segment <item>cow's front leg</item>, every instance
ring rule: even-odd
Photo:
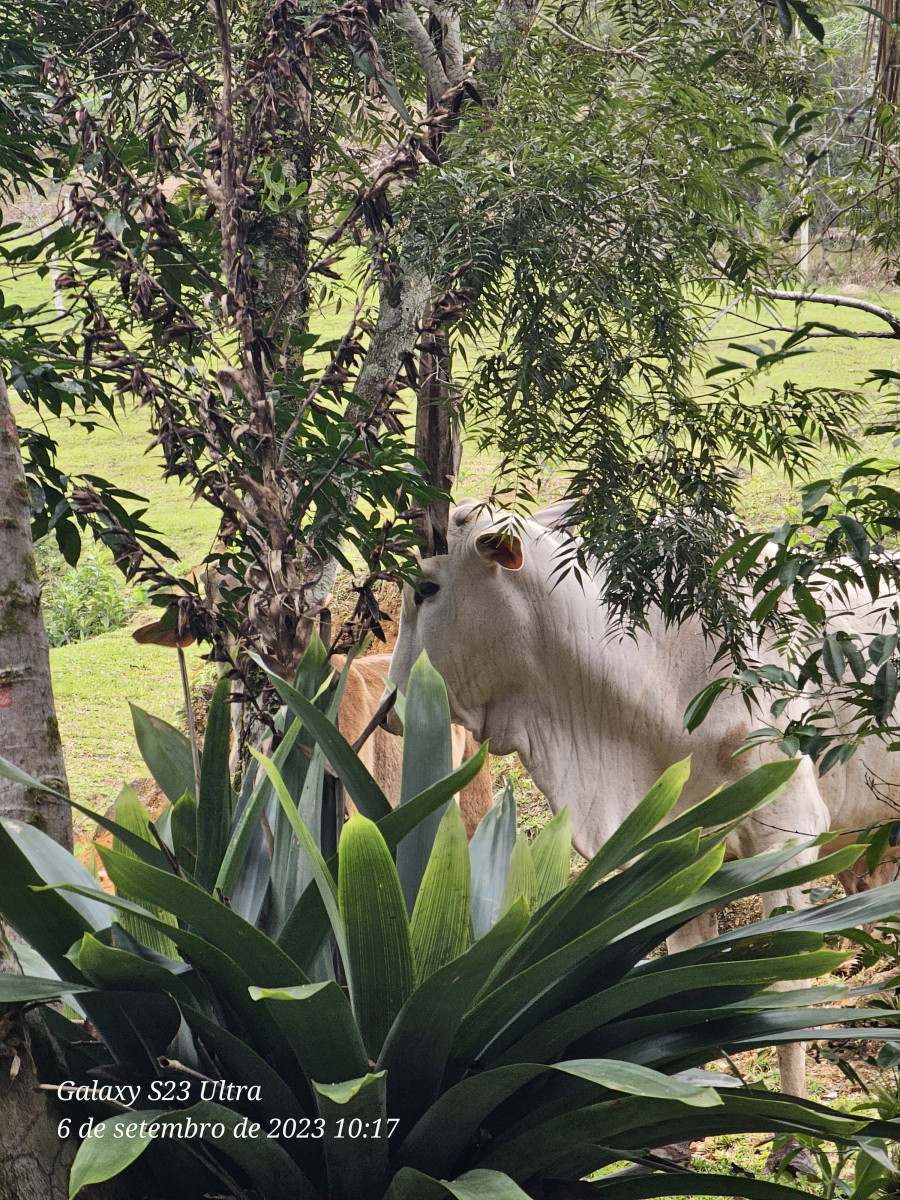
[[[777,1051],[779,1066],[782,1092],[805,1099],[808,1095],[806,1075],[806,1044],[802,1042],[779,1046]],[[762,896],[764,918],[768,918],[774,912],[781,908],[789,907],[799,911],[809,906],[809,898],[798,888],[771,891]],[[776,990],[785,991],[809,986],[810,980],[791,980],[775,985]],[[799,858],[807,857],[802,854]]]
[[[718,932],[717,914],[714,909],[709,911],[693,919],[667,938],[666,943],[668,953],[673,954],[683,950],[691,949],[699,944],[716,936]]]

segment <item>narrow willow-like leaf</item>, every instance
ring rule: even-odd
[[[431,665],[424,649],[411,671],[407,690],[406,721],[404,729],[401,792],[401,806],[453,772],[449,706],[444,682]],[[400,844],[397,851],[397,868],[408,911],[412,912],[437,833],[442,815],[439,811],[418,824]]]
[[[537,907],[543,906],[564,890],[568,882],[570,869],[572,832],[568,806],[564,806],[551,820],[539,830],[530,846],[537,884]]]
[[[500,903],[500,914],[505,913],[517,897],[524,897],[529,912],[533,912],[536,904],[537,888],[537,878],[526,834],[519,831],[510,858],[509,872]]]
[[[471,875],[467,840],[463,818],[457,805],[450,803],[441,822],[417,897],[410,926],[417,982],[421,982],[467,949],[470,943]]]
[[[346,936],[346,967],[354,1012],[370,1058],[377,1058],[388,1032],[414,987],[415,977],[408,917],[396,869],[390,851],[375,824],[359,814],[354,814],[344,826],[339,853],[338,894],[340,913]]]

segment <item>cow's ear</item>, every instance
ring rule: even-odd
[[[531,515],[531,520],[549,529],[562,529],[572,524],[572,512],[577,504],[576,500],[561,501]]]
[[[509,570],[517,570],[521,568],[524,561],[524,557],[521,539],[514,533],[507,531],[494,531],[481,534],[476,538],[475,544],[477,552],[485,561],[495,563]]]

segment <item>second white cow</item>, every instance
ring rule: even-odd
[[[402,690],[422,649],[446,682],[452,716],[481,740],[489,737],[492,754],[516,752],[555,812],[568,803],[575,847],[588,858],[607,840],[667,767],[691,753],[693,770],[677,812],[696,803],[718,787],[778,754],[770,748],[732,757],[753,725],[739,696],[723,696],[693,736],[682,731],[687,703],[710,681],[712,651],[697,622],[666,628],[660,618],[649,616],[649,630],[628,638],[611,621],[601,599],[602,579],[558,575],[563,536],[551,528],[559,513],[554,509],[511,527],[502,515],[474,502],[464,502],[451,512],[449,553],[424,561],[418,586],[405,588],[399,636],[389,676]],[[783,795],[728,835],[728,856],[743,858],[833,829],[858,830],[892,813],[869,785],[870,776],[900,784],[900,760],[873,741],[842,766],[819,778],[814,763],[804,757]],[[805,1087],[801,1056],[783,1055],[783,1089],[802,1095]],[[715,934],[714,917],[687,930],[670,949],[681,948]],[[801,892],[775,892],[764,896],[765,912],[783,904],[804,905]],[[809,850],[798,861],[815,859],[817,851]]]

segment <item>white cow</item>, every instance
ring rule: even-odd
[[[551,528],[561,514],[557,508],[513,525],[477,502],[467,501],[451,512],[449,554],[425,560],[419,585],[405,588],[398,640],[389,676],[402,689],[422,648],[446,682],[452,716],[480,739],[489,738],[492,754],[517,753],[554,811],[569,804],[575,848],[592,857],[670,764],[692,754],[691,778],[676,812],[695,804],[718,787],[778,754],[771,747],[731,758],[753,725],[740,697],[724,695],[693,736],[682,731],[686,704],[710,681],[712,651],[696,622],[666,629],[660,617],[649,616],[649,630],[625,637],[611,621],[601,599],[602,579],[557,573],[565,537]],[[865,782],[868,769],[882,780],[900,778],[899,761],[874,741],[820,779],[813,763],[805,757],[782,795],[727,836],[728,856],[743,858],[833,829],[859,829],[891,815]],[[796,1094],[806,1094],[802,1051],[788,1046],[795,1053],[782,1056],[782,1087]],[[673,941],[676,950],[715,934],[714,916],[699,921]],[[806,904],[802,892],[775,892],[764,896],[765,912],[783,904]],[[818,851],[808,849],[796,862],[813,861]]]

